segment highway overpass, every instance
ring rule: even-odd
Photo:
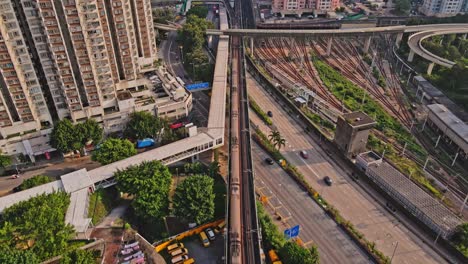
[[[415,53],[425,59],[430,61],[430,63],[427,70],[427,74],[430,75],[435,64],[450,68],[452,68],[456,63],[447,59],[443,58],[432,53],[423,47],[422,42],[426,39],[435,36],[449,34],[464,34],[465,39],[468,32],[468,24],[463,26],[453,27],[449,29],[442,29],[444,30],[437,29],[433,29],[416,33],[410,36],[408,40],[410,51],[408,58],[409,62],[413,61]]]

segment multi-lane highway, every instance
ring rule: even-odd
[[[364,234],[367,239],[376,243],[376,247],[386,255],[391,256],[396,248],[395,254],[393,259],[395,263],[445,263],[445,261],[406,228],[393,216],[377,203],[366,193],[361,190],[350,179],[347,175],[346,165],[337,163],[333,158],[328,156],[325,151],[320,145],[304,132],[304,126],[290,116],[285,110],[281,103],[257,84],[252,78],[247,78],[249,93],[255,100],[260,107],[266,111],[272,111],[274,124],[287,142],[285,147],[280,150],[288,161],[295,165],[309,183],[329,202],[338,209],[345,218],[350,221]],[[271,129],[261,122],[257,116],[251,114],[251,120],[260,127],[267,135]],[[334,182],[332,186],[323,185],[324,176],[329,176]],[[299,156],[300,150],[306,150],[309,154],[309,159],[304,159]]]
[[[310,197],[278,164],[270,165],[263,161],[269,156],[255,143],[252,147],[252,155],[254,163],[255,175],[255,182],[262,182],[256,185],[257,187],[265,185],[261,188],[268,188],[281,203],[291,214],[291,218],[287,222],[289,226],[300,225],[300,237],[306,246],[313,244],[317,244],[321,263],[345,263],[362,264],[371,262],[367,256],[349,237]]]

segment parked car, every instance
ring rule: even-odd
[[[225,224],[226,224],[224,220],[222,222],[215,227],[215,233],[219,234],[219,233],[223,232],[224,227],[225,229]]]
[[[172,253],[171,252],[176,250],[180,248],[184,248],[184,247],[183,243],[174,243],[176,244],[172,244],[167,247],[167,248],[168,253]]]
[[[271,158],[267,157],[265,160],[266,163],[270,165],[273,165],[274,163],[274,162]]]
[[[175,264],[178,263],[182,263],[184,261],[189,259],[189,256],[187,255],[181,255],[177,256],[173,258],[172,257],[171,263]]]
[[[170,253],[171,256],[174,257],[180,255],[186,255],[188,254],[188,250],[185,248],[180,248],[176,250],[175,250]]]
[[[309,156],[307,152],[308,151],[303,150],[301,152],[300,150],[300,155],[302,158],[307,159]]]
[[[267,115],[272,118],[273,116],[273,114],[270,110],[269,112],[268,110]]]
[[[331,178],[329,176],[325,176],[324,178],[324,182],[329,186],[331,186],[333,182]]]
[[[215,240],[215,236],[214,232],[211,228],[207,228],[205,231],[208,236],[209,240],[213,241]]]
[[[210,244],[209,240],[207,236],[204,231],[201,231],[199,234],[200,240],[201,240],[204,247],[208,247]]]

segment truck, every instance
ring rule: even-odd
[[[146,138],[142,140],[138,140],[136,146],[137,150],[138,149],[154,146],[155,145],[155,141],[151,138]]]

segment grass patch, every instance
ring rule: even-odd
[[[273,124],[272,121],[267,114],[268,113],[265,113],[255,101],[255,100],[251,99],[253,98],[249,96],[249,104],[250,106],[259,117],[269,126]]]
[[[109,214],[112,209],[118,202],[118,193],[115,187],[111,187],[106,189],[100,189],[96,191],[90,196],[88,212],[88,215],[92,220],[93,225],[95,225],[102,221],[103,218]]]
[[[361,88],[347,79],[327,64],[315,58],[313,62],[317,70],[322,81],[333,94],[337,98],[344,98],[343,102],[346,107],[352,111],[357,111],[361,110],[375,119],[377,123],[376,128],[384,133],[388,137],[396,140],[399,144],[404,145],[406,142],[408,150],[419,156],[423,160],[427,157],[427,152],[414,141],[411,134],[402,127],[398,120],[389,115],[386,111]],[[361,102],[365,95],[366,100],[365,103],[361,108]]]

